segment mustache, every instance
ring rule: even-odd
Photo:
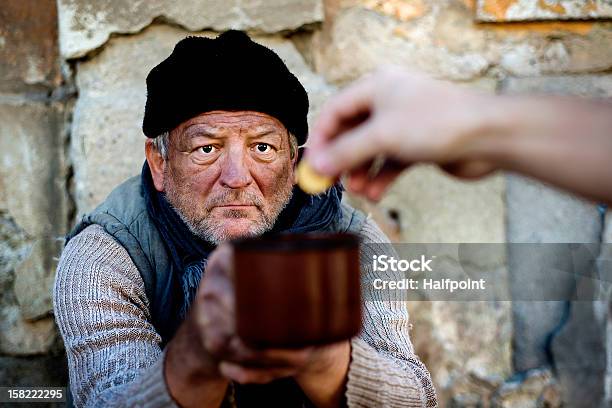
[[[264,204],[262,198],[252,192],[231,190],[227,190],[214,197],[208,198],[206,205],[206,210],[210,212],[214,207],[228,205],[232,203],[239,203],[245,205],[251,205],[255,206],[260,210]]]

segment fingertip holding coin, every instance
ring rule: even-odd
[[[323,192],[330,188],[334,183],[334,178],[320,174],[313,168],[307,160],[303,160],[298,164],[297,171],[298,186],[306,193],[315,195]]]
[[[238,364],[232,363],[228,361],[221,361],[218,366],[219,371],[224,377],[240,382],[238,377],[241,372],[241,368]]]

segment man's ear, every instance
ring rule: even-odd
[[[146,159],[150,168],[153,181],[155,187],[158,192],[163,192],[164,180],[164,173],[166,162],[160,153],[157,149],[153,144],[153,140],[149,138],[145,142],[145,151]]]
[[[293,176],[293,185],[297,184],[298,180],[297,175],[297,167],[302,156],[304,148],[304,146],[298,146],[296,150],[296,153],[292,160]]]
[[[292,167],[293,179],[292,181],[294,185],[298,182],[297,174],[298,156],[297,152],[295,156],[292,160]]]

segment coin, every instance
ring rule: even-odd
[[[334,181],[331,177],[322,175],[316,172],[306,160],[302,160],[299,164],[297,169],[298,185],[303,191],[309,194],[318,194],[323,192],[333,185]]]

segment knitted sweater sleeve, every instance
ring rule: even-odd
[[[409,335],[409,317],[405,301],[399,298],[393,300],[389,297],[376,298],[376,294],[370,291],[364,302],[362,333],[351,341],[352,350],[346,392],[349,407],[437,407],[436,395],[429,372],[415,353]],[[361,252],[362,285],[371,285],[375,278],[395,279],[402,278],[395,276],[382,276],[379,271],[375,277],[372,266],[373,255],[381,255],[396,256],[388,239],[372,220],[368,218],[360,233],[362,245]]]
[[[55,280],[53,297],[55,318],[66,349],[69,368],[70,385],[75,407],[177,407],[168,393],[163,376],[164,353],[160,348],[161,338],[150,323],[149,308],[142,279],[126,250],[98,225],[88,227],[69,242],[61,255]]]

